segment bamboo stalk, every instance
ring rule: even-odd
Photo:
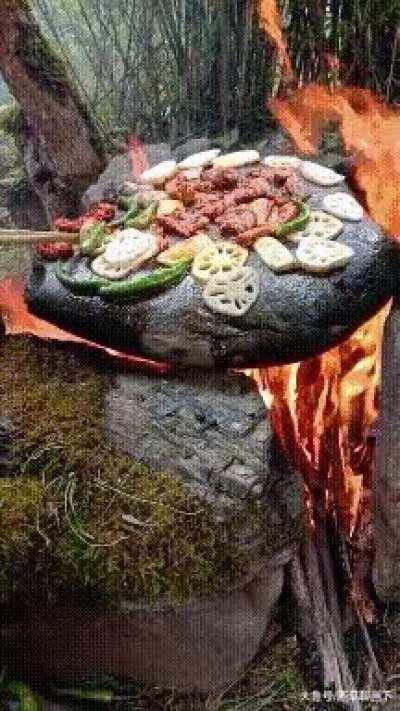
[[[79,233],[70,233],[55,231],[38,231],[11,229],[0,229],[0,246],[8,246],[12,245],[16,246],[31,245],[42,243],[52,243],[57,242],[78,243],[79,241]]]

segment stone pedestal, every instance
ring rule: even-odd
[[[10,675],[38,683],[71,682],[99,673],[127,677],[142,683],[185,691],[215,692],[233,683],[255,656],[269,633],[283,587],[284,571],[300,540],[303,522],[303,492],[300,477],[288,463],[275,442],[264,404],[252,380],[240,373],[190,373],[169,376],[117,370],[118,364],[101,380],[102,418],[98,422],[105,442],[149,468],[148,477],[160,472],[178,481],[198,502],[196,506],[215,522],[205,532],[222,551],[218,566],[221,575],[207,594],[193,594],[181,600],[137,598],[126,586],[116,591],[115,600],[107,607],[100,601],[84,600],[75,589],[69,599],[28,605],[25,611],[11,603],[0,624],[0,665],[6,665]],[[28,347],[15,367],[23,368],[32,356],[35,360],[34,372],[42,379],[41,352],[44,366],[51,361],[52,381],[55,373],[75,391],[77,402],[83,402],[87,386],[79,381],[81,349],[75,346],[45,345],[43,341],[27,339]],[[85,352],[85,379],[104,370],[96,354],[92,362]],[[51,555],[59,534],[65,536],[61,526],[49,532],[48,554],[42,542],[40,556]],[[44,374],[39,397],[46,397],[47,388],[58,388]],[[124,490],[135,496],[135,478],[123,484]],[[75,418],[70,402],[65,417]],[[75,493],[75,506],[79,514],[80,494]],[[193,517],[193,526],[202,526],[201,518]],[[135,566],[135,560],[127,558],[124,566]],[[101,505],[109,515],[108,499]],[[21,384],[29,400],[29,388]],[[185,575],[180,559],[180,574]],[[61,352],[64,360],[56,363]],[[232,563],[232,545],[236,553]],[[57,515],[62,517],[62,505]]]

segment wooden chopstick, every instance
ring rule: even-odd
[[[0,229],[0,245],[7,246],[13,245],[15,246],[32,245],[40,243],[66,242],[71,243],[79,243],[79,233],[70,233],[55,231],[38,231],[11,229]]]

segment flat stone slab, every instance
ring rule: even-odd
[[[185,367],[212,368],[243,367],[295,362],[324,351],[336,345],[376,312],[397,291],[398,249],[366,215],[360,223],[345,223],[343,232],[337,239],[354,249],[354,256],[346,268],[338,270],[327,276],[316,276],[294,271],[286,274],[275,274],[266,267],[255,252],[250,253],[248,264],[261,273],[261,291],[256,302],[245,315],[238,318],[229,317],[211,312],[203,302],[201,286],[189,275],[178,285],[158,295],[123,304],[107,304],[98,297],[82,297],[74,295],[61,285],[54,273],[54,266],[36,259],[26,292],[26,299],[31,312],[89,340],[126,352]],[[310,207],[320,209],[323,196],[338,189],[315,188],[309,202]],[[88,264],[77,258],[76,271],[80,273],[90,272]]]

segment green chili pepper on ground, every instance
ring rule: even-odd
[[[276,237],[280,238],[284,237],[293,232],[300,231],[306,227],[310,219],[310,210],[307,205],[301,202],[298,202],[297,205],[299,207],[300,211],[297,217],[277,227],[275,233]]]
[[[129,219],[125,219],[124,224],[125,228],[134,228],[139,230],[147,228],[155,218],[157,214],[158,208],[158,202],[152,202],[147,208],[143,210],[136,216]]]
[[[17,702],[18,706],[18,711],[40,711],[41,707],[41,703],[40,702],[27,685],[22,682],[16,681],[10,681],[4,685],[5,694],[12,700]]]
[[[141,295],[146,295],[159,290],[165,289],[181,281],[188,271],[190,264],[190,260],[184,260],[170,267],[164,267],[156,269],[151,272],[134,277],[123,281],[117,282],[101,287],[99,291],[99,296],[107,300],[129,300]]]
[[[82,229],[80,233],[80,253],[84,256],[99,256],[104,250],[104,244],[109,235],[106,224],[102,222],[95,221],[87,227]]]
[[[57,278],[63,286],[77,294],[92,296],[97,295],[101,287],[109,285],[111,283],[107,279],[96,276],[86,276],[88,275],[81,276],[73,275],[65,269],[63,263],[58,263],[56,273]]]

